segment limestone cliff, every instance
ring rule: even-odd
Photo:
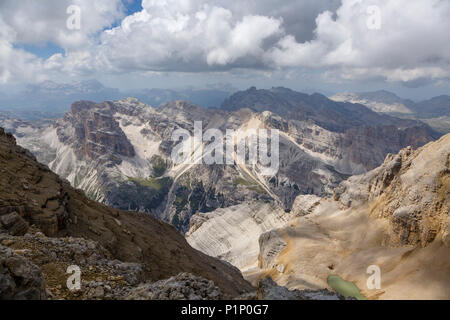
[[[186,238],[189,244],[195,248],[212,256],[221,258],[237,267],[241,270],[246,271],[257,267],[258,261],[259,249],[258,240],[261,235],[273,229],[280,228],[286,224],[293,218],[291,214],[286,213],[278,206],[274,203],[270,203],[252,202],[226,208],[218,209],[212,212],[194,215],[191,221],[191,226],[190,231],[186,234]]]

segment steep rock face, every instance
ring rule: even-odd
[[[261,269],[270,269],[278,267],[277,262],[276,262],[279,255],[287,246],[287,242],[278,234],[276,230],[272,230],[263,234],[259,238],[259,247],[260,249],[258,259],[258,267]],[[283,266],[279,266],[278,271],[283,272]]]
[[[400,129],[394,126],[378,126],[376,127],[361,127],[349,129],[345,133],[341,143],[348,147],[344,148],[348,151],[350,162],[363,164],[366,169],[370,170],[375,168],[381,164],[387,153],[397,153],[402,147],[411,146],[415,148],[422,146],[432,140],[428,129],[423,126],[412,127]],[[375,150],[372,146],[378,146]]]
[[[415,151],[411,148],[403,149],[398,155],[388,155],[383,165],[365,175],[352,177],[343,183],[335,190],[334,199],[338,201],[345,206],[349,207],[358,202],[376,201],[370,213],[377,217],[389,219],[390,229],[386,242],[390,245],[418,245],[425,246],[434,241],[437,235],[448,232],[448,224],[446,220],[449,212],[450,187],[449,183],[450,163],[450,135],[446,135],[438,141]]]
[[[92,160],[107,154],[111,156],[117,156],[134,157],[135,152],[133,147],[113,116],[114,111],[113,104],[106,102],[100,105],[86,101],[80,101],[73,104],[70,111],[65,117],[63,122],[68,122],[72,125],[74,132],[73,137],[66,137],[62,131],[58,132],[61,141],[67,141],[67,139],[73,139],[75,153],[81,158],[85,157]]]
[[[195,214],[191,220],[191,226],[190,231],[186,234],[186,238],[189,244],[201,251],[212,256],[221,258],[242,270],[247,270],[257,267],[259,250],[258,240],[261,234],[271,230],[284,226],[293,216],[285,213],[280,207],[273,203],[266,203],[254,202],[217,210],[206,214]]]
[[[127,157],[134,157],[135,153],[133,147],[122,130],[119,125],[112,116],[111,104],[104,102],[102,107],[97,107],[88,102],[81,101],[72,105],[70,113],[66,116],[65,120],[71,122],[74,128],[74,140],[79,145],[75,148],[81,153],[81,157],[85,156],[91,159],[95,159],[108,153],[115,155],[121,155]]]
[[[301,212],[299,217],[287,226],[276,230],[277,237],[281,237],[287,246],[275,246],[276,237],[261,237],[260,255],[267,269],[261,270],[263,274],[270,274],[277,283],[291,289],[310,288],[315,289],[328,287],[327,280],[330,275],[337,275],[356,284],[363,295],[371,299],[449,299],[447,288],[450,284],[448,273],[450,265],[449,220],[449,180],[450,134],[419,149],[406,148],[396,155],[388,155],[381,166],[363,175],[351,177],[334,190],[334,199],[324,199],[312,206],[310,199],[300,197],[296,203],[296,207],[303,203],[307,210]],[[367,285],[369,265],[379,267],[381,271],[381,288],[371,288]]]
[[[207,256],[191,248],[183,237],[173,227],[145,214],[121,211],[104,206],[88,199],[81,191],[73,189],[67,182],[62,180],[47,167],[37,162],[32,154],[16,145],[14,137],[0,129],[0,217],[15,212],[29,224],[37,226],[48,236],[63,236],[84,237],[97,242],[111,253],[112,257],[124,261],[144,264],[144,279],[153,281],[164,279],[182,272],[189,272],[212,280],[225,293],[236,296],[252,288],[235,269],[220,261]]]
[[[299,195],[295,200],[293,206],[293,213],[297,216],[304,216],[309,214],[313,212],[315,208],[319,205],[322,198],[319,197],[314,195]]]

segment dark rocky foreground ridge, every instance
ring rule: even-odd
[[[191,248],[175,228],[148,215],[113,209],[90,200],[81,191],[73,189],[68,182],[62,180],[45,166],[38,163],[30,152],[16,145],[15,138],[0,128],[0,269],[0,298],[26,298],[37,299],[49,296],[74,298],[66,288],[66,267],[73,264],[78,264],[89,283],[94,281],[93,290],[89,296],[82,296],[78,298],[91,298],[105,294],[104,289],[97,289],[95,282],[130,283],[161,280],[186,272],[211,280],[225,296],[234,297],[252,290],[251,286],[235,268]],[[126,280],[125,274],[130,274],[137,279]],[[107,283],[106,288],[113,286]],[[44,290],[45,283],[49,286]]]
[[[88,199],[82,191],[72,188],[67,181],[61,179],[44,165],[38,163],[30,152],[16,144],[15,138],[0,127],[0,299],[29,300],[51,299],[164,300],[178,300],[261,299],[318,300],[322,299],[343,300],[343,296],[328,290],[310,291],[289,290],[276,284],[269,277],[260,281],[257,288],[252,287],[242,276],[239,270],[227,263],[208,256],[192,248],[174,227],[147,214],[117,210]],[[70,291],[66,285],[71,274],[68,267],[76,265],[81,269],[81,290]]]

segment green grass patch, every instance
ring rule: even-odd
[[[166,189],[170,186],[172,180],[168,177],[162,178],[152,178],[146,179],[129,177],[128,179],[142,187],[150,188],[156,191],[162,191]]]
[[[233,182],[236,185],[253,186],[255,185],[255,184],[241,177],[238,177],[234,179]]]
[[[265,190],[258,184],[253,181],[249,181],[241,177],[238,177],[233,180],[233,184],[237,186],[240,185],[247,187],[248,189],[256,192],[261,194],[265,193]]]

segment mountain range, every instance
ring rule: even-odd
[[[379,91],[359,93],[344,93],[331,96],[329,99],[340,102],[346,102],[363,104],[376,112],[394,115],[404,118],[418,119],[426,123],[438,131],[445,134],[450,132],[450,96],[446,95],[437,96],[427,100],[416,102],[408,99],[404,99],[391,92],[384,90]]]
[[[213,258],[192,248],[175,228],[144,213],[120,211],[88,199],[81,190],[76,190],[41,163],[27,150],[17,145],[14,136],[0,128],[0,300],[39,300],[43,299],[62,300],[200,300],[238,299],[249,300],[261,299],[319,300],[323,299],[342,300],[344,296],[329,290],[292,290],[279,286],[270,279],[262,279],[256,288],[244,280],[240,271],[225,261]],[[71,272],[79,272],[80,280],[78,289],[72,287]]]
[[[319,94],[305,94],[284,88],[261,90],[251,88],[229,96],[219,108],[206,108],[181,100],[166,103],[155,108],[135,98],[109,100],[99,103],[85,100],[72,103],[70,111],[55,120],[24,121],[7,115],[0,116],[0,125],[15,136],[3,133],[5,169],[13,166],[38,168],[17,181],[19,190],[7,191],[7,185],[13,183],[8,170],[4,170],[3,214],[17,213],[25,222],[38,228],[49,237],[86,236],[112,252],[120,260],[143,264],[140,268],[152,268],[143,251],[160,250],[149,243],[170,241],[163,238],[146,239],[146,232],[175,239],[172,261],[159,251],[162,261],[177,262],[178,252],[190,255],[196,265],[180,265],[172,271],[145,279],[156,281],[172,276],[176,283],[190,281],[190,275],[176,276],[182,271],[212,280],[223,294],[236,297],[254,289],[240,277],[240,271],[254,286],[262,286],[273,294],[298,297],[297,290],[339,289],[328,278],[335,275],[357,282],[363,296],[371,298],[412,297],[403,293],[404,281],[393,282],[386,292],[368,292],[363,289],[361,267],[371,262],[391,270],[381,257],[405,257],[405,268],[416,268],[415,278],[428,272],[418,264],[421,256],[434,257],[448,255],[448,163],[449,141],[423,122],[374,111],[362,104],[335,101]],[[177,146],[171,135],[179,128],[193,136],[198,121],[202,122],[202,134],[209,129],[266,130],[279,132],[279,168],[270,175],[264,175],[261,163],[241,163],[235,160],[231,164],[175,163],[172,154]],[[141,284],[140,288],[121,289],[114,297],[153,295],[147,292],[161,288],[156,284]],[[226,262],[209,273],[199,267],[208,255]],[[14,215],[6,225],[22,233],[24,223]],[[233,146],[247,143],[246,157],[255,141],[239,135]],[[234,287],[215,276],[216,271],[229,274],[224,278],[239,284]],[[268,275],[285,288],[281,289],[273,282],[260,280]],[[440,289],[426,293],[431,297],[442,297]],[[24,164],[8,155],[8,150],[23,158]],[[440,270],[446,269],[445,259],[434,267]],[[193,147],[192,154],[208,145],[204,143]],[[172,224],[178,231],[169,231],[170,227],[159,219]],[[114,234],[124,228],[124,237]],[[188,244],[206,255],[191,250]],[[33,154],[15,145],[15,141]],[[30,236],[33,240],[36,234],[33,228]],[[23,173],[14,167],[15,174]],[[97,255],[107,257],[98,250]]]
[[[281,88],[262,90],[251,89],[233,95],[218,109],[206,109],[181,100],[154,108],[134,98],[98,103],[83,101],[73,103],[70,111],[52,123],[44,122],[36,125],[29,122],[3,120],[0,124],[15,134],[20,144],[33,152],[39,161],[45,164],[75,187],[84,190],[90,198],[120,209],[146,212],[171,223],[184,233],[189,229],[191,215],[228,207],[250,201],[268,201],[280,204],[284,210],[290,211],[296,197],[301,194],[330,195],[335,187],[350,175],[365,172],[378,166],[388,154],[410,145],[418,147],[436,138],[436,133],[419,121],[400,119],[376,113],[362,105],[335,102],[319,94],[308,95]],[[240,164],[228,165],[175,165],[170,157],[175,143],[171,139],[172,131],[181,128],[193,132],[194,121],[203,121],[203,128],[231,129],[277,129],[280,133],[280,168],[272,177],[261,176],[261,167]]]

